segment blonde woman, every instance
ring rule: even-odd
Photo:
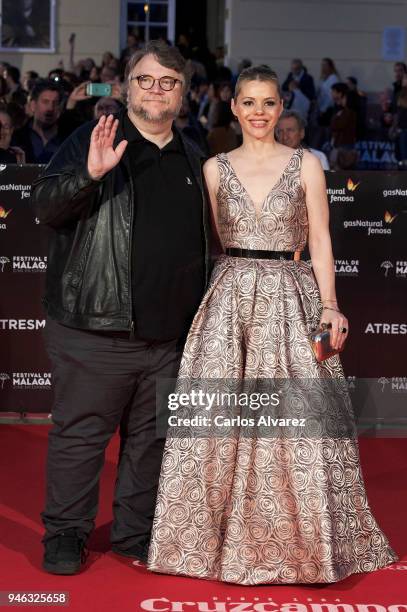
[[[186,342],[178,379],[178,391],[194,390],[194,381],[204,381],[208,385],[253,387],[280,382],[286,393],[284,399],[288,412],[301,412],[310,426],[303,434],[287,436],[284,428],[268,431],[253,428],[252,435],[240,427],[232,427],[231,436],[219,436],[210,422],[207,435],[168,436],[164,454],[148,566],[153,571],[242,584],[329,583],[358,572],[372,571],[395,561],[395,555],[373,517],[365,493],[350,402],[343,379],[343,371],[337,354],[319,363],[313,353],[309,335],[312,328],[324,323],[332,328],[332,345],[340,349],[350,327],[337,302],[324,173],[317,158],[300,147],[294,150],[275,141],[274,130],[283,109],[281,93],[275,72],[263,66],[245,69],[238,78],[232,109],[242,127],[243,146],[210,159],[204,168],[216,228],[225,251],[216,264],[208,290],[195,317]],[[299,257],[308,241],[312,264]],[[222,405],[218,406],[217,418],[223,419]]]

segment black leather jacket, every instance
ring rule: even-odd
[[[131,248],[133,217],[132,179],[128,174],[124,163],[120,163],[100,181],[91,180],[87,171],[87,159],[91,132],[97,122],[90,122],[81,127],[68,138],[33,185],[31,201],[39,221],[51,227],[45,297],[43,302],[50,317],[66,325],[82,329],[108,331],[132,331],[131,274]],[[194,143],[180,134],[187,157],[202,194],[203,206],[202,222],[205,241],[205,286],[208,282],[210,260],[208,203],[205,194],[201,166],[203,155]],[[115,145],[123,139],[123,126],[124,112],[120,112]]]

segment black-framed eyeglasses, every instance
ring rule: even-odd
[[[137,80],[138,84],[142,89],[147,90],[151,89],[154,85],[156,81],[158,81],[160,88],[165,91],[169,91],[173,90],[177,82],[184,83],[179,79],[167,76],[164,76],[158,79],[154,79],[154,77],[147,75],[140,75],[138,76],[131,76],[129,81]]]

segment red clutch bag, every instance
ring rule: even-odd
[[[315,356],[318,362],[321,362],[330,357],[337,354],[343,350],[344,346],[343,344],[341,349],[336,349],[331,346],[331,329],[324,324],[313,333],[312,333],[310,337],[313,350]]]

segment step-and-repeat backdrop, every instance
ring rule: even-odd
[[[407,401],[407,173],[375,171],[326,172],[339,301],[342,311],[349,317],[351,332],[342,359],[350,390],[359,394],[357,402],[380,407],[381,414],[391,415],[391,406],[395,407],[394,420],[400,416],[400,409]],[[49,362],[43,347],[42,332],[46,323],[41,301],[47,262],[47,229],[40,225],[29,205],[31,185],[42,168],[29,166],[0,166],[0,410],[18,412],[48,412],[52,404],[52,381]]]

